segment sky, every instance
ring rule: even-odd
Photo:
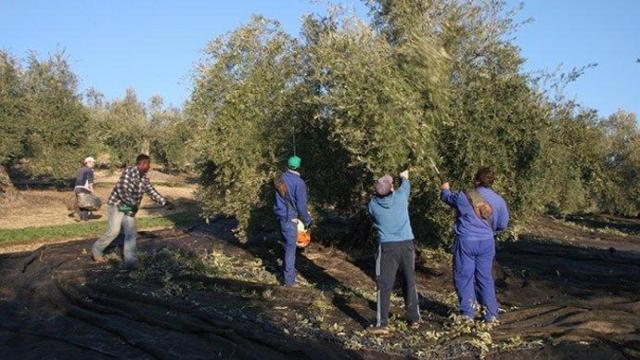
[[[134,87],[140,99],[145,100],[156,94],[161,95],[169,105],[181,106],[190,94],[191,85],[190,78],[195,63],[201,58],[202,50],[209,41],[248,22],[254,13],[279,20],[290,34],[299,35],[302,15],[309,13],[324,13],[328,0],[126,0],[95,1],[89,0],[0,0],[0,48],[24,59],[32,49],[42,58],[58,50],[64,50],[75,73],[80,77],[80,91],[93,87],[110,99],[121,98],[128,87]],[[534,18],[532,23],[524,25],[516,35],[516,42],[526,60],[524,71],[555,70],[559,68],[563,71],[593,63],[598,64],[566,89],[566,95],[584,105],[597,109],[604,117],[620,108],[640,114],[640,63],[635,62],[640,56],[640,0],[525,0],[523,10],[517,15],[519,20]],[[336,0],[364,17],[368,13],[361,0]],[[516,6],[520,1],[508,0],[509,6]]]

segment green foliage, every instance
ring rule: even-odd
[[[98,158],[101,165],[120,167],[131,163],[139,153],[152,151],[159,161],[172,170],[182,170],[193,164],[195,155],[190,144],[198,129],[177,109],[164,109],[160,99],[151,99],[161,103],[152,110],[148,120],[144,104],[139,101],[133,89],[128,89],[124,98],[109,102],[104,101],[104,96],[94,89],[86,91],[86,105],[77,91],[77,78],[70,68],[64,53],[55,53],[45,60],[39,60],[33,53],[25,60],[24,66],[7,52],[1,51],[0,56],[0,126],[0,164],[9,168],[16,167],[27,177],[64,179],[74,176],[83,158],[90,155]]]
[[[297,108],[301,103],[299,73],[299,47],[296,41],[283,32],[279,24],[257,17],[252,22],[228,35],[212,41],[205,50],[206,59],[198,66],[195,76],[196,85],[188,108],[189,114],[203,125],[198,138],[201,156],[206,162],[208,171],[204,175],[204,185],[201,195],[206,217],[220,213],[237,216],[243,230],[247,228],[252,211],[266,207],[271,194],[268,187],[278,168],[279,159],[283,159],[290,151],[288,144],[293,126],[302,122],[297,113]]]
[[[21,82],[20,75],[20,70],[16,59],[4,51],[0,51],[0,140],[0,166],[7,164],[8,161],[22,154],[22,140],[24,137],[25,128],[22,123],[25,110],[23,104],[24,91]]]
[[[599,195],[602,190],[603,180],[606,176],[603,167],[605,144],[605,138],[594,111],[580,111],[575,114],[574,105],[570,103],[565,105],[556,105],[553,118],[550,141],[546,147],[545,162],[546,169],[544,182],[547,186],[545,199],[550,210],[562,213],[570,213],[593,208]]]
[[[457,190],[470,187],[473,175],[479,166],[492,166],[499,174],[494,188],[505,196],[515,217],[520,219],[551,210],[564,213],[590,209],[596,204],[617,212],[632,213],[637,208],[626,198],[632,198],[631,188],[611,185],[613,173],[633,184],[638,165],[632,151],[623,151],[634,142],[618,135],[634,121],[600,122],[595,114],[561,98],[551,99],[521,67],[524,60],[509,38],[518,28],[503,1],[467,2],[452,0],[430,1],[376,1],[368,2],[374,19],[371,25],[335,10],[326,17],[306,16],[300,43],[283,33],[276,23],[260,18],[211,43],[205,53],[209,57],[197,67],[189,113],[206,129],[200,134],[201,156],[204,160],[202,201],[208,217],[219,212],[239,218],[241,231],[246,231],[258,209],[266,209],[273,192],[269,182],[292,149],[291,136],[295,134],[313,206],[350,218],[362,218],[373,180],[386,173],[394,175],[410,167],[412,183],[412,223],[419,239],[450,240],[451,211],[440,203],[436,179],[427,160],[433,157]],[[574,81],[581,71],[575,71],[558,81]]]
[[[8,127],[3,126],[3,132],[7,131],[12,137],[2,149],[4,161],[12,160],[12,164],[19,159],[21,160],[21,170],[30,176],[50,176],[58,178],[73,176],[84,154],[78,154],[78,149],[82,149],[87,143],[89,131],[89,118],[77,92],[77,80],[70,68],[63,53],[55,53],[43,62],[32,53],[27,60],[26,70],[19,69],[14,61],[4,61],[3,82],[7,81],[10,85],[0,101],[8,103],[4,110],[3,123],[10,123]]]
[[[369,197],[373,180],[387,173],[395,175],[407,167],[411,167],[415,224],[419,227],[430,211],[435,200],[425,189],[435,185],[434,178],[429,175],[428,155],[434,157],[436,152],[433,129],[448,116],[442,109],[447,106],[446,85],[449,58],[437,40],[428,34],[411,33],[401,41],[390,43],[386,37],[357,19],[335,14],[323,19],[306,18],[305,35],[307,42],[305,49],[306,85],[309,89],[310,126],[303,131],[300,150],[311,190],[314,204],[329,206],[335,211],[347,216],[364,215],[365,204]]]
[[[201,199],[206,218],[222,213],[238,218],[240,232],[263,230],[259,220],[269,218],[273,195],[272,180],[295,151],[302,159],[302,173],[309,186],[311,203],[319,213],[331,213],[364,224],[366,202],[370,199],[372,181],[385,173],[395,175],[409,167],[412,183],[411,216],[415,234],[423,241],[449,242],[452,212],[439,201],[438,183],[428,162],[432,157],[457,191],[470,187],[472,177],[478,166],[492,166],[497,172],[496,190],[505,196],[513,215],[519,220],[547,211],[563,213],[598,209],[627,216],[640,213],[640,133],[635,115],[621,112],[601,120],[595,112],[542,90],[536,77],[522,71],[523,58],[511,39],[518,27],[503,0],[482,1],[438,0],[368,0],[372,24],[334,9],[326,17],[306,16],[300,39],[287,35],[277,22],[256,16],[250,23],[210,42],[194,72],[194,90],[184,110],[165,107],[160,96],[153,97],[145,106],[131,88],[122,99],[108,102],[95,90],[86,91],[86,105],[79,100],[76,77],[62,54],[55,54],[43,62],[31,54],[23,66],[7,52],[0,52],[0,166],[19,167],[30,176],[68,177],[74,174],[82,158],[92,154],[115,168],[131,163],[137,154],[144,151],[170,170],[189,170],[197,165],[202,171]],[[584,67],[554,80],[555,89],[578,78]]]
[[[154,161],[164,164],[165,169],[173,171],[189,170],[193,167],[197,154],[193,141],[197,133],[198,126],[192,119],[186,118],[182,112],[178,109],[172,108],[165,108],[161,97],[156,96],[151,99],[148,113],[150,117],[149,130],[150,153]]]
[[[95,132],[92,137],[95,143],[102,145],[102,151],[108,151],[111,166],[120,167],[133,163],[137,155],[142,152],[148,152],[149,148],[147,135],[148,131],[148,126],[144,104],[139,101],[134,90],[130,88],[126,92],[125,97],[111,102],[103,103],[99,101],[93,103],[91,111]]]
[[[101,235],[104,231],[107,221],[105,220],[59,225],[35,227],[30,227],[18,229],[0,229],[0,246],[18,245],[67,239],[95,237]],[[146,229],[152,229],[182,227],[188,227],[199,222],[200,218],[197,214],[190,212],[180,212],[163,216],[149,217],[141,217],[136,220],[136,225],[139,230]]]
[[[602,129],[606,137],[606,141],[604,165],[607,174],[599,201],[599,207],[604,210],[613,213],[629,216],[637,216],[640,211],[640,132],[636,115],[622,111],[618,111],[602,122]]]

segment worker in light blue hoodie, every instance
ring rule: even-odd
[[[409,175],[408,171],[404,171],[400,174],[401,180],[401,186],[394,191],[392,176],[386,175],[377,180],[375,184],[375,195],[368,204],[368,211],[373,221],[374,226],[377,231],[379,244],[376,259],[377,305],[377,316],[376,325],[368,329],[372,334],[383,336],[388,334],[387,326],[389,317],[390,299],[398,269],[402,270],[406,284],[405,293],[405,307],[411,328],[419,327],[420,317],[415,271],[415,256],[414,237],[410,222],[408,209],[410,188]]]
[[[297,225],[300,220],[306,229],[311,225],[312,221],[307,208],[307,188],[298,171],[301,165],[301,159],[294,155],[288,159],[288,169],[276,180],[275,185],[276,189],[275,194],[274,212],[279,223],[282,237],[284,244],[283,281],[285,286],[294,286],[296,275],[295,263],[297,235]]]
[[[494,236],[508,226],[509,216],[507,205],[503,198],[491,189],[495,176],[492,168],[482,167],[477,172],[474,178],[473,188],[467,191],[451,192],[449,183],[445,182],[441,187],[441,199],[456,210],[456,219],[454,227],[455,236],[453,258],[453,270],[454,284],[458,297],[461,314],[470,319],[474,319],[474,311],[473,306],[477,299],[485,309],[485,321],[492,322],[497,320],[498,308],[492,271],[492,267],[495,256],[495,243]]]

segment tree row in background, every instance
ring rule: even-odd
[[[374,180],[385,173],[396,174],[408,167],[412,175],[412,223],[419,239],[441,243],[450,239],[451,213],[438,202],[438,183],[428,163],[432,157],[457,189],[469,188],[474,171],[480,166],[493,166],[498,172],[497,190],[505,195],[516,218],[522,219],[545,212],[568,212],[600,210],[635,216],[639,212],[638,181],[640,135],[634,115],[620,112],[602,120],[592,111],[545,91],[536,77],[521,70],[524,59],[511,39],[518,26],[502,1],[481,2],[452,0],[426,1],[369,1],[371,23],[337,10],[326,16],[306,16],[300,38],[286,33],[278,22],[258,16],[246,25],[209,43],[195,72],[193,93],[185,112],[204,128],[198,135],[199,156],[205,164],[201,197],[206,217],[222,213],[238,218],[241,237],[261,232],[271,214],[272,181],[292,152],[295,137],[297,154],[303,158],[303,169],[317,217],[347,219],[356,228],[366,220],[365,207]],[[555,80],[559,83],[576,76],[566,76]],[[349,233],[359,239],[362,234]]]
[[[74,176],[84,157],[93,156],[98,158],[99,165],[116,169],[132,162],[138,152],[148,152],[169,170],[183,170],[193,166],[194,158],[188,150],[195,130],[184,117],[180,109],[167,108],[160,97],[153,97],[148,104],[141,103],[132,89],[127,90],[123,98],[108,102],[95,90],[90,90],[83,94],[79,93],[77,76],[73,73],[63,53],[56,53],[43,60],[31,53],[25,61],[20,61],[7,52],[0,51],[0,165],[22,179],[46,182],[64,180]]]
[[[478,166],[493,166],[499,175],[494,187],[507,198],[514,216],[521,219],[547,212],[602,211],[636,217],[640,211],[640,132],[635,115],[621,111],[603,120],[595,111],[581,107],[542,86],[542,77],[522,71],[524,59],[512,40],[518,26],[502,1],[421,0],[369,1],[370,19],[366,21],[337,9],[324,16],[305,16],[301,33],[297,38],[285,32],[278,22],[260,17],[209,43],[193,74],[193,93],[183,109],[167,107],[158,95],[143,104],[131,88],[123,98],[107,101],[96,89],[78,93],[77,80],[63,54],[55,54],[43,61],[32,55],[22,62],[6,52],[0,52],[0,165],[26,178],[39,179],[72,177],[84,156],[95,155],[100,163],[116,169],[131,163],[138,152],[148,152],[169,170],[197,169],[202,173],[200,193],[205,218],[223,214],[238,218],[240,237],[263,233],[272,217],[273,180],[294,150],[303,160],[303,175],[307,181],[316,219],[325,226],[318,236],[327,236],[331,228],[346,225],[350,238],[359,240],[369,228],[364,210],[374,180],[385,173],[396,174],[408,167],[412,174],[412,223],[419,240],[440,243],[450,241],[451,214],[438,200],[438,182],[428,162],[431,157],[457,189],[467,188]],[[554,80],[556,88],[579,75],[579,71]],[[5,187],[0,173],[0,198]]]

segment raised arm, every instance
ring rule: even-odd
[[[449,183],[447,182],[441,185],[441,200],[447,204],[455,208],[456,206],[457,198],[459,194],[457,193],[451,192]]]
[[[401,193],[405,195],[408,199],[410,192],[409,172],[410,171],[406,170],[400,173],[401,180],[401,184],[396,193]]]

